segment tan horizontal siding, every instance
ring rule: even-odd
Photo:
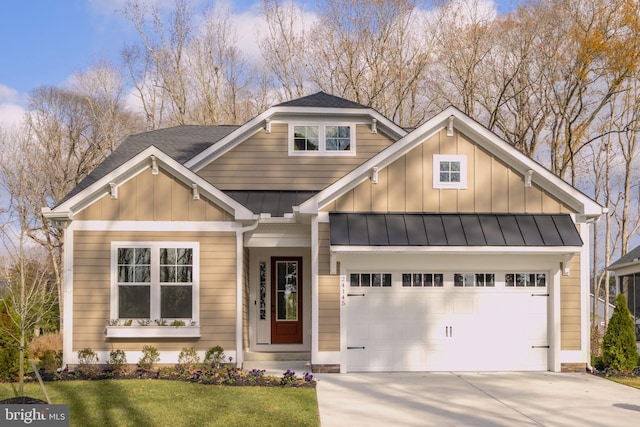
[[[319,308],[319,319],[318,323],[319,331],[319,351],[340,351],[340,304],[339,295],[340,277],[337,275],[320,275],[318,279]]]
[[[580,256],[575,254],[570,263],[570,275],[561,277],[560,294],[561,350],[577,350],[581,349],[581,299],[580,276]]]
[[[322,275],[328,275],[330,272],[330,238],[329,229],[330,231],[329,223],[319,223],[318,226],[319,258],[318,262],[319,274]]]
[[[194,346],[200,351],[219,344],[229,350],[235,349],[235,233],[200,233],[196,232],[174,233],[169,231],[163,232],[99,232],[75,231],[74,236],[74,294],[73,344],[74,352],[87,346],[98,352],[116,348],[124,350],[141,350],[143,344],[152,344],[165,351],[178,351],[185,347]],[[171,241],[200,242],[200,315],[201,337],[197,339],[105,339],[105,330],[110,314],[111,274],[110,262],[112,241]]]
[[[112,199],[109,193],[75,215],[76,220],[90,220],[167,221],[228,221],[233,220],[232,215],[217,206],[201,194],[199,200],[193,200],[192,189],[166,172],[161,169],[157,175],[152,175],[151,170],[147,169],[118,187],[118,199]]]
[[[364,212],[467,212],[492,213],[567,213],[571,210],[560,201],[537,186],[526,187],[523,176],[457,131],[455,137],[447,137],[444,130],[378,172],[378,183],[367,180],[332,203],[322,209],[323,211]],[[434,154],[458,154],[467,156],[467,189],[433,189],[433,158]]]
[[[275,188],[285,190],[321,190],[390,145],[392,141],[381,133],[372,134],[368,125],[356,125],[356,156],[288,156],[288,124],[271,124],[271,134],[261,131],[199,171],[199,175],[221,189],[247,190],[270,190]]]

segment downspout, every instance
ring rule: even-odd
[[[244,233],[255,230],[259,224],[259,220],[257,218],[251,225],[237,229],[236,230],[236,316],[236,365],[238,368],[242,368],[244,356],[243,351],[243,281],[244,277],[243,273],[244,267],[244,246],[243,241]]]

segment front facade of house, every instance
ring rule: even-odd
[[[315,372],[479,370],[584,370],[589,360],[589,224],[601,215],[603,208],[457,110],[451,107],[409,133],[370,108],[322,93],[276,105],[240,127],[185,126],[133,135],[45,217],[65,228],[64,315],[64,364],[76,364],[78,350],[90,347],[105,361],[111,349],[126,350],[129,363],[138,361],[143,345],[152,344],[159,349],[162,363],[176,363],[180,349],[193,346],[201,353],[219,344],[238,366],[255,354],[304,354]]]

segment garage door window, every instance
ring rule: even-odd
[[[491,273],[454,273],[454,287],[495,287],[495,274]]]
[[[402,273],[402,287],[442,287],[444,282],[442,273]]]
[[[507,273],[505,276],[505,287],[546,287],[546,274],[542,273]]]
[[[389,273],[352,273],[350,276],[350,287],[391,287],[392,279],[392,275]]]

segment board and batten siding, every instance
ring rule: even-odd
[[[74,264],[73,279],[74,283],[73,318],[73,352],[87,347],[97,351],[109,351],[113,349],[119,349],[127,351],[140,351],[145,344],[155,345],[162,355],[162,351],[178,351],[185,347],[193,346],[198,350],[205,350],[218,344],[226,349],[235,349],[236,267],[235,250],[236,240],[235,233],[211,232],[129,232],[75,231],[74,236]],[[201,338],[181,339],[176,343],[176,339],[105,339],[105,332],[110,315],[111,269],[111,241],[137,242],[152,241],[179,241],[200,243],[200,316]]]
[[[74,216],[75,220],[88,220],[149,221],[233,221],[233,216],[201,195],[199,200],[194,200],[191,189],[171,175],[160,169],[158,175],[152,175],[151,169],[147,169],[118,187],[118,198],[113,200],[109,194],[104,196]]]
[[[567,206],[535,185],[526,188],[523,176],[457,131],[454,137],[447,137],[443,130],[378,172],[378,184],[368,179],[321,210],[327,212],[331,211],[350,212],[390,212],[489,213],[571,213]],[[467,189],[433,189],[433,158],[435,154],[467,155]]]
[[[356,124],[356,156],[288,156],[288,124],[271,124],[271,134],[263,130],[248,139],[241,144],[197,172],[203,178],[222,190],[320,190],[331,184],[379,152],[391,145],[393,141],[381,133],[372,134],[369,125]]]

